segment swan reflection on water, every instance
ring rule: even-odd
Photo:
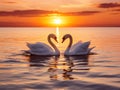
[[[89,65],[88,55],[85,56],[66,56],[62,57],[56,56],[47,57],[39,56],[30,56],[29,59],[30,65],[28,66],[33,67],[40,67],[44,68],[46,67],[48,68],[47,71],[44,71],[49,73],[49,75],[50,79],[53,80],[57,80],[61,78],[65,80],[71,80],[75,78],[73,76],[74,72],[82,71],[86,71],[87,73],[90,68]]]
[[[48,56],[50,57],[40,56],[34,55],[30,55],[29,59],[30,65],[31,68],[32,66],[39,67],[43,67],[46,66],[44,65],[48,63],[45,63],[49,60],[52,60],[50,59],[54,57],[52,57]]]

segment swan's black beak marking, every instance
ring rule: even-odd
[[[58,43],[58,41],[56,37],[55,41]]]
[[[55,41],[58,43],[58,40]]]
[[[63,37],[62,43],[63,43],[65,39]]]
[[[58,44],[58,40],[57,37],[54,37],[54,39]]]

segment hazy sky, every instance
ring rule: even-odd
[[[120,0],[15,0],[1,0],[0,3],[0,26],[50,26],[50,19],[54,18],[52,17],[50,17],[54,14],[59,14],[59,15],[64,22],[64,25],[61,26],[120,26]]]

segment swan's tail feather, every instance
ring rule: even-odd
[[[97,46],[92,46],[94,47],[89,48],[89,52],[96,47]]]

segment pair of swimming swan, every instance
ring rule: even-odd
[[[40,42],[38,42],[34,44],[27,43],[28,48],[30,49],[29,52],[31,55],[36,55],[47,56],[51,56],[60,55],[60,52],[56,46],[51,40],[51,38],[55,40],[57,43],[57,38],[55,34],[49,34],[48,37],[48,41],[53,48],[53,49],[48,45],[44,43]],[[83,42],[79,42],[73,45],[72,44],[73,40],[71,35],[69,34],[65,34],[67,35],[64,35],[62,39],[63,39],[62,43],[67,39],[69,38],[70,42],[67,48],[64,53],[64,55],[74,56],[75,55],[86,55],[90,53],[90,51],[95,47],[89,48],[90,42],[90,41],[82,43]]]

